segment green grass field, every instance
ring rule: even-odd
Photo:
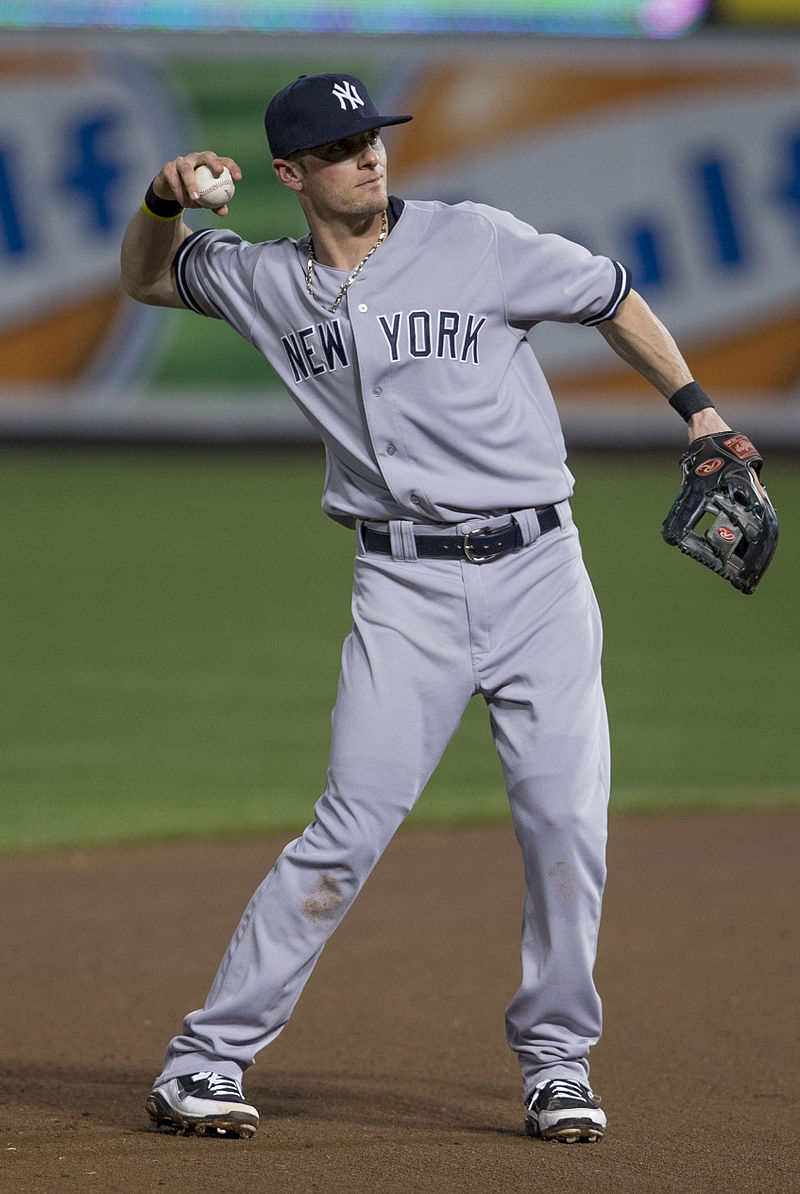
[[[324,784],[329,728],[342,639],[348,629],[352,538],[318,510],[323,468],[319,454],[57,451],[6,448],[2,454],[2,640],[0,848],[7,850],[183,835],[302,828]],[[678,485],[677,463],[664,459],[575,457],[571,461],[579,481],[574,506],[606,625],[605,673],[614,748],[614,809],[652,812],[681,808],[793,804],[798,802],[798,556],[800,481],[792,459],[770,461],[765,475],[782,521],[782,539],[774,563],[755,596],[746,597],[660,541],[660,522]],[[505,815],[506,804],[482,702],[475,701],[413,816],[418,821],[474,820]]]

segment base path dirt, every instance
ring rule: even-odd
[[[592,1079],[610,1119],[606,1138],[597,1145],[545,1144],[525,1137],[518,1067],[504,1040],[503,1012],[517,985],[522,891],[518,851],[509,827],[401,830],[323,956],[289,1026],[246,1076],[245,1091],[263,1115],[252,1141],[173,1136],[154,1131],[143,1105],[166,1045],[185,1012],[201,1003],[243,905],[286,841],[280,838],[165,844],[0,859],[2,978],[0,985],[0,1191],[29,1194],[70,1191],[319,1192],[330,1194],[441,1192],[620,1194],[639,1191],[780,1194],[798,1189],[798,811],[643,819],[613,818],[609,850],[610,872],[597,973],[606,1013],[606,1033],[592,1055]]]

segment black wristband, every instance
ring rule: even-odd
[[[713,403],[698,383],[693,381],[681,388],[672,395],[669,400],[670,405],[681,415],[686,422],[695,414],[704,409],[713,408]]]
[[[159,219],[170,220],[177,218],[183,211],[183,205],[174,200],[164,199],[155,192],[153,182],[151,182],[147,190],[143,203],[144,209],[151,215]]]

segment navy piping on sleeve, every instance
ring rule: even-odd
[[[207,315],[207,312],[202,309],[192,295],[186,277],[186,261],[189,250],[195,246],[201,238],[216,230],[213,229],[205,229],[194,233],[183,241],[176,254],[174,260],[176,284],[181,299],[188,308],[201,315]]]
[[[612,297],[607,305],[600,313],[580,322],[586,326],[593,326],[614,317],[619,306],[628,294],[631,288],[631,274],[626,266],[614,261],[614,265],[616,276],[616,281]]]

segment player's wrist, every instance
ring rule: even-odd
[[[677,390],[669,399],[670,404],[680,415],[687,424],[693,416],[707,409],[713,409],[714,404],[699,384],[695,381],[691,381]]]
[[[155,219],[169,221],[179,218],[184,210],[183,205],[174,199],[167,199],[162,197],[156,192],[153,179],[148,188],[142,204],[142,208],[146,214]]]
[[[712,435],[731,431],[730,426],[722,418],[713,406],[702,410],[691,416],[687,423],[688,437],[690,443],[704,436]]]

